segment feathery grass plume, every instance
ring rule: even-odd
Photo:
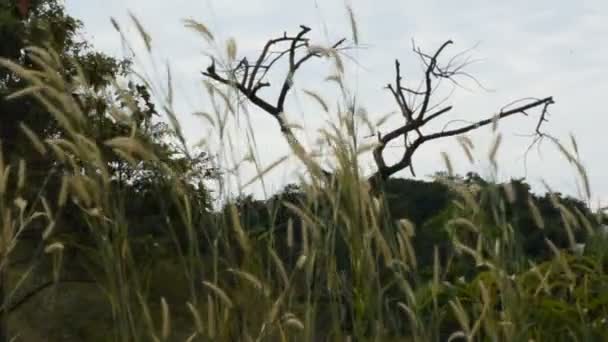
[[[260,180],[266,175],[277,167],[284,163],[288,158],[289,156],[286,155],[279,158],[273,162],[271,163],[250,180],[245,183],[242,187],[245,188],[259,180]]]
[[[403,311],[407,316],[413,331],[417,331],[419,327],[419,323],[418,315],[408,306],[402,302],[397,302],[397,307]]]
[[[161,335],[163,340],[166,342],[169,337],[171,330],[171,323],[169,307],[167,302],[165,298],[161,296],[161,313],[162,321]]]
[[[573,230],[573,226],[577,228],[578,224],[575,217],[565,206],[560,203],[557,208],[560,212],[560,216],[561,216],[570,246],[571,250],[576,250],[576,242]]]
[[[233,101],[231,98],[230,94],[224,91],[213,84],[213,83],[205,81],[205,85],[207,86],[209,94],[214,97],[211,99],[214,99],[216,95],[220,97],[229,113],[230,113],[234,115],[238,112],[234,106]],[[220,111],[218,110],[216,109],[216,111]]]
[[[492,304],[488,290],[482,281],[478,281],[477,283],[479,287],[482,307],[481,312],[474,323],[472,328],[467,339],[469,340],[473,340],[475,336],[481,328],[481,325],[485,318]]]
[[[188,19],[183,19],[183,23],[185,27],[194,31],[200,34],[209,42],[213,42],[214,38],[213,34],[210,31],[207,27],[207,26],[202,23],[191,18],[186,18]]]
[[[157,156],[152,152],[143,146],[141,142],[137,139],[132,137],[126,137],[116,137],[109,139],[104,142],[105,145],[112,148],[116,152],[130,157],[127,159],[133,160],[134,155],[143,159],[143,160],[154,161],[158,160]]]
[[[468,340],[470,340],[470,319],[463,305],[459,298],[455,298],[454,300],[449,300],[449,304],[459,324]]]
[[[61,138],[56,138],[54,139],[47,139],[45,140],[54,151],[58,158],[64,163],[69,157],[80,155],[80,151],[76,144],[69,140]],[[53,147],[57,146],[57,150]]]
[[[404,232],[405,236],[412,237],[415,235],[415,226],[413,222],[407,219],[400,219],[398,222],[400,230],[400,231]]]
[[[339,51],[336,49],[330,49],[329,51],[330,55],[334,61],[334,64],[336,68],[337,74],[340,78],[344,75],[345,67],[344,69],[344,64],[340,55]]]
[[[322,225],[313,217],[315,216],[310,215],[296,205],[292,203],[288,202],[284,202],[285,207],[289,210],[291,211],[295,214],[301,219],[303,224],[305,223],[309,226],[312,227],[316,227]],[[302,228],[302,231],[305,231],[307,229]]]
[[[75,195],[78,200],[82,202],[85,207],[89,207],[93,204],[93,199],[88,188],[86,184],[87,183],[84,177],[80,175],[74,175],[69,178],[69,184],[73,194]]]
[[[226,50],[229,62],[231,63],[236,60],[237,52],[237,47],[236,40],[232,37],[227,40],[226,46]]]
[[[151,52],[151,37],[139,20],[132,12],[129,12],[129,16],[135,25],[136,29],[145,45],[146,48],[148,52]],[[115,28],[117,28],[117,25],[115,25]]]
[[[274,249],[270,248],[269,251],[270,256],[274,263],[282,281],[283,281],[284,286],[287,287],[289,282],[289,277],[281,259],[277,254]]]
[[[453,168],[450,157],[449,156],[446,152],[441,152],[441,155],[445,166],[446,166],[448,174],[451,178],[454,175]]]
[[[453,241],[452,242],[454,246],[456,251],[459,253],[464,253],[470,255],[475,260],[475,264],[477,265],[481,265],[486,264],[483,257],[479,252],[478,250],[472,248],[458,240],[458,238],[457,237],[453,237]],[[477,245],[476,248],[478,247]]]
[[[45,43],[41,46],[28,46],[25,48],[25,52],[31,55],[30,58],[33,58],[34,62],[40,61],[40,66],[46,67],[46,70],[58,74],[60,74],[55,71],[62,68],[63,64],[62,58],[59,55],[48,43]]]
[[[508,202],[512,204],[513,203],[516,201],[516,193],[512,182],[508,182],[510,183],[504,183],[502,186],[505,192]]]
[[[400,230],[397,235],[397,239],[401,260],[408,263],[412,270],[416,270],[418,264],[416,255],[415,250],[411,242],[411,238],[405,230]]]
[[[25,186],[26,176],[26,168],[27,170],[26,160],[22,158],[20,158],[18,165],[17,189],[20,190]]]
[[[54,220],[50,220],[50,221],[47,225],[42,234],[42,238],[44,242],[45,241],[49,239],[49,238],[52,234],[56,225],[56,221]]]
[[[63,174],[61,182],[60,190],[58,196],[58,203],[59,207],[63,207],[67,201],[67,199],[69,192],[70,177],[66,174]]]
[[[11,245],[13,245],[14,230],[15,230],[13,222],[12,211],[10,208],[0,208],[4,210],[0,212],[2,215],[2,227],[2,231],[0,231],[0,255],[3,259],[0,259],[0,266],[3,268],[6,261],[6,256],[8,256],[12,248]]]
[[[20,196],[13,200],[13,204],[19,209],[19,221],[21,228],[19,229],[23,229],[26,226],[24,214],[28,204],[27,200],[26,200]]]
[[[242,226],[238,211],[235,205],[231,204],[230,206],[231,224],[233,230],[236,234],[237,240],[243,252],[247,254],[251,251],[251,245],[248,236],[244,230]]]
[[[232,301],[228,295],[221,288],[216,285],[212,283],[207,281],[203,281],[202,284],[204,285],[213,292],[218,299],[220,299],[223,304],[229,309],[231,309],[234,305]]]
[[[534,202],[533,198],[530,196],[528,196],[527,203],[534,222],[537,227],[543,230],[545,226],[544,221],[540,212],[540,211]]]
[[[230,268],[229,267],[226,271],[235,275],[251,284],[251,285],[265,297],[270,297],[270,288],[265,284],[256,276],[248,272],[241,270]]]
[[[329,107],[323,98],[316,92],[309,90],[304,89],[303,92],[310,97],[316,101],[323,109],[326,113],[329,113]]]
[[[301,220],[301,230],[300,228],[302,243],[302,255],[308,255],[310,250],[310,243],[309,239],[308,230],[309,225],[302,219]],[[313,243],[318,241],[319,240],[318,235],[317,233],[316,235],[314,229],[313,231],[313,235],[312,237]]]
[[[474,158],[472,152],[472,151],[474,147],[472,142],[470,138],[466,136],[459,136],[456,138],[459,144],[462,148],[465,153],[467,158],[472,165],[474,162]]]
[[[382,256],[385,266],[389,266],[392,259],[394,258],[390,248],[386,240],[378,227],[375,227],[372,232],[377,249],[380,255]],[[411,263],[415,266],[416,262],[414,257]]]
[[[150,307],[141,293],[137,293],[136,295],[139,306],[141,309],[140,315],[143,316],[143,321],[148,329],[147,333],[151,336],[150,337],[153,341],[160,342],[160,340],[157,335],[153,319],[150,311]]]
[[[545,273],[543,274],[539,266],[531,262],[531,266],[530,271],[538,277],[539,283],[537,287],[534,292],[535,297],[539,295],[542,290],[546,294],[551,294],[551,289],[548,283],[549,278],[552,273],[552,269],[553,265],[549,263]]]
[[[442,182],[447,185],[451,190],[458,194],[459,198],[465,202],[461,205],[459,200],[455,200],[455,204],[459,205],[463,209],[469,209],[473,211],[473,213],[477,213],[481,211],[480,203],[476,199],[472,190],[467,187],[456,184],[450,181],[446,182]]]
[[[5,97],[6,100],[8,101],[21,98],[24,97],[28,97],[38,93],[44,90],[44,86],[40,85],[32,85],[34,86],[29,86],[15,92]]]
[[[585,168],[582,164],[577,157],[570,152],[568,150],[560,141],[556,139],[551,137],[550,141],[552,141],[558,148],[562,154],[562,155],[566,157],[569,162],[574,165],[583,183],[583,188],[585,192],[584,194],[587,199],[591,198],[591,189],[589,180],[588,175]],[[576,142],[574,140],[573,144],[576,146]],[[578,150],[577,146],[574,150]]]
[[[1,139],[0,142],[0,187],[2,184],[1,182],[4,177],[5,171],[6,173],[5,166],[7,165],[5,165],[3,149],[3,143]],[[0,188],[0,194],[2,194],[5,192],[1,190],[3,188]]]
[[[437,245],[432,248],[434,249],[433,254],[433,274],[431,291],[434,308],[436,311],[438,307],[438,298],[440,287],[440,282],[441,267],[439,253],[439,249]]]
[[[294,237],[293,229],[294,231],[293,224],[293,220],[290,218],[289,217],[287,224],[287,230],[286,243],[287,245],[290,250],[293,248],[294,240],[293,241]]]
[[[282,322],[288,327],[298,330],[304,330],[304,325],[301,320],[299,320],[295,314],[291,313],[286,313],[281,319]]]
[[[39,92],[30,92],[30,95],[36,98],[55,118],[67,131],[70,134],[75,131],[72,124],[62,109],[52,102],[57,102],[71,109],[79,109],[69,104],[74,102],[70,96],[66,95],[67,89],[66,83],[58,74],[55,70],[60,67],[54,69],[48,66],[40,56],[44,53],[43,50],[35,48],[27,48],[32,52],[30,57],[42,64],[41,67],[49,69],[48,71],[42,73],[28,70],[14,62],[6,59],[0,59],[0,65],[8,69],[34,86],[41,87]],[[78,122],[82,123],[84,119],[83,115],[79,110],[75,110],[71,114]],[[48,84],[47,80],[54,80],[54,86]]]
[[[213,340],[216,336],[216,325],[215,308],[215,304],[212,296],[208,294],[207,299],[207,330],[208,334],[207,335]],[[229,308],[231,307],[232,303],[226,296],[227,302],[231,303],[230,304]],[[225,294],[223,291],[221,293]]]
[[[187,302],[186,304],[193,318],[195,325],[197,334],[203,335],[204,331],[204,327],[202,319],[200,314],[198,310],[191,302]]]
[[[578,145],[576,139],[573,134],[568,135],[570,136],[571,143],[575,154],[578,157],[576,158],[580,158],[578,147]]]
[[[361,145],[357,147],[356,154],[358,156],[364,155],[365,154],[373,150],[381,144],[377,142],[373,142],[375,143],[369,143],[361,144]]]
[[[37,134],[32,131],[24,122],[20,123],[20,128],[32,144],[36,151],[41,155],[46,155],[47,151],[47,150],[44,144],[40,139]]]
[[[577,219],[578,217],[578,222],[582,223],[583,226],[589,235],[589,236],[593,236],[595,233],[595,231],[590,221],[580,209],[574,206],[573,210],[576,215]]]
[[[48,254],[52,255],[52,267],[53,281],[58,284],[60,275],[63,256],[64,248],[64,244],[58,241],[57,241],[45,246],[44,251],[47,255]]]
[[[170,65],[168,61],[166,63],[167,86],[166,87],[166,98],[165,100],[168,104],[170,108],[173,104],[173,98],[174,100],[173,91],[173,79]]]
[[[44,215],[43,215],[46,219],[51,220],[53,219],[53,214],[51,209],[48,203],[48,201],[45,196],[40,196],[39,199],[41,204],[42,204],[44,211]]]
[[[343,91],[345,90],[345,88],[342,77],[341,75],[330,75],[325,78],[325,81],[334,82],[337,84],[338,84],[339,88]]]
[[[287,294],[290,289],[290,287],[286,287],[279,295],[275,301],[274,301],[272,306],[269,312],[268,313],[267,319],[265,325],[274,323],[276,321]],[[291,282],[288,284],[291,285]]]
[[[77,58],[69,57],[68,59],[69,63],[74,69],[76,72],[76,76],[73,78],[73,82],[76,87],[79,87],[85,89],[90,89],[93,87],[92,86],[88,77],[87,77],[85,72],[82,66],[76,59]]]
[[[497,165],[496,156],[502,140],[502,133],[501,135],[500,133],[496,135],[488,153],[488,157],[492,163],[495,168]]]
[[[448,337],[447,342],[451,342],[459,339],[463,339],[468,341],[468,339],[466,333],[462,331],[457,331],[453,333]]]
[[[64,250],[64,244],[60,242],[56,241],[47,245],[44,249],[44,252],[48,254],[57,253]]]
[[[309,44],[307,47],[307,52],[310,54],[319,55],[317,56],[325,58],[330,57],[330,51],[331,49],[324,46],[319,45],[315,44]]]
[[[49,61],[48,52],[36,47],[27,47],[26,50],[28,57],[38,68],[42,69],[38,74],[40,76],[40,83],[46,85],[41,88],[41,92],[52,98],[59,99],[63,97],[68,89],[67,85],[60,73],[55,71],[61,69],[61,65],[52,65],[55,63]]]
[[[467,228],[470,232],[476,233],[480,233],[481,232],[480,228],[476,226],[473,222],[466,218],[462,217],[459,217],[452,219],[447,222],[447,226],[451,227],[454,226],[454,227],[459,226]]]
[[[216,123],[212,115],[206,112],[205,112],[197,111],[199,112],[194,112],[193,115],[201,118],[208,122],[211,126],[212,127],[216,127]]]
[[[303,254],[299,256],[296,262],[296,269],[300,270],[301,269],[304,267],[309,259],[308,259],[307,255]]]
[[[545,242],[549,247],[554,254],[556,260],[558,265],[560,265],[563,270],[568,278],[571,280],[575,280],[575,275],[568,262],[566,258],[564,253],[558,249],[552,241],[546,238],[545,237]]]
[[[348,5],[346,7],[349,18],[351,29],[352,34],[354,43],[357,45],[359,44],[359,34],[357,25],[354,13],[352,6]]]

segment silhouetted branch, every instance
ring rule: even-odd
[[[464,76],[479,82],[463,70],[473,61],[465,57],[463,62],[457,62],[467,51],[456,54],[443,66],[438,60],[453,41],[447,40],[432,54],[427,54],[414,45],[413,50],[424,64],[424,74],[418,89],[410,88],[404,80],[399,60],[394,60],[395,74],[394,84],[388,84],[387,87],[398,106],[405,121],[403,125],[393,129],[385,134],[378,133],[378,144],[373,150],[373,157],[378,169],[370,178],[372,184],[386,179],[395,173],[407,168],[414,174],[413,157],[416,151],[426,142],[441,138],[459,135],[476,129],[517,114],[527,115],[530,110],[542,106],[543,109],[535,130],[537,136],[542,136],[540,128],[545,119],[548,106],[553,103],[552,97],[531,100],[514,108],[502,110],[493,117],[465,124],[458,128],[442,130],[426,134],[421,131],[430,122],[453,111],[453,105],[443,105],[447,98],[440,101],[433,101],[433,95],[445,79],[459,87],[456,77]],[[267,41],[255,64],[250,65],[245,57],[227,75],[218,73],[213,62],[206,70],[203,75],[235,89],[253,103],[276,119],[282,132],[290,144],[295,144],[299,150],[303,152],[303,147],[298,141],[282,115],[286,99],[293,84],[294,77],[301,66],[313,57],[327,57],[334,53],[346,40],[340,40],[329,48],[312,48],[306,35],[311,29],[305,26],[300,26],[300,31],[291,37],[287,35]],[[286,74],[281,86],[278,97],[274,103],[261,98],[256,94],[260,89],[271,86],[265,79],[270,69],[274,68],[279,60],[288,59]],[[383,153],[388,144],[396,139],[403,139],[403,152],[400,159],[392,165],[388,165],[384,158]],[[275,56],[270,58],[270,50],[282,43],[288,44],[287,48],[279,49],[274,52]],[[241,77],[240,81],[232,80],[237,74]]]
[[[439,47],[432,55],[424,53],[418,48],[414,46],[413,50],[420,57],[425,67],[424,72],[423,91],[413,90],[402,84],[402,78],[399,61],[395,61],[395,84],[387,86],[406,120],[405,124],[384,134],[378,133],[378,144],[373,150],[373,157],[378,169],[370,178],[371,182],[381,181],[386,179],[395,173],[407,168],[411,170],[413,175],[412,159],[417,149],[426,142],[440,138],[460,135],[516,114],[527,115],[527,111],[538,107],[543,107],[541,115],[535,130],[537,135],[541,135],[540,128],[545,119],[548,106],[553,103],[553,99],[549,97],[541,99],[534,99],[530,102],[508,110],[504,108],[496,115],[490,118],[473,122],[458,128],[426,134],[422,133],[422,128],[431,121],[451,111],[454,107],[449,105],[429,114],[432,108],[437,108],[438,105],[431,106],[432,95],[442,79],[446,79],[454,82],[454,77],[467,74],[462,70],[470,62],[467,58],[463,64],[455,64],[456,57],[451,58],[446,66],[439,65],[438,59],[447,46],[454,44],[450,39]],[[404,138],[404,151],[400,160],[392,165],[388,165],[384,158],[383,153],[389,142],[399,138]],[[419,108],[411,109],[409,104],[406,100],[404,93],[417,97],[422,97],[422,103]],[[409,132],[416,132],[418,137],[408,144]],[[434,80],[440,80],[435,87]]]

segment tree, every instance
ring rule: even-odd
[[[57,228],[53,232],[53,238],[70,235],[78,237],[88,233],[80,204],[69,201],[64,205],[55,201],[41,201],[46,197],[55,198],[61,190],[65,174],[76,164],[87,175],[94,175],[101,171],[74,154],[70,155],[72,165],[48,152],[51,142],[71,139],[71,133],[35,92],[30,81],[6,66],[10,64],[32,71],[48,72],[40,54],[50,54],[61,67],[56,69],[58,77],[69,82],[78,78],[80,86],[73,89],[65,89],[66,96],[78,107],[73,109],[82,113],[84,120],[67,124],[77,125],[80,132],[96,143],[112,180],[113,197],[124,199],[123,207],[128,213],[128,224],[138,233],[150,227],[137,225],[139,217],[151,212],[160,214],[157,191],[167,193],[170,186],[177,183],[169,181],[168,168],[172,171],[191,198],[196,211],[203,213],[210,208],[210,195],[202,181],[216,175],[206,152],[185,153],[176,142],[176,136],[169,126],[157,118],[158,114],[148,89],[142,85],[131,82],[124,88],[114,86],[114,81],[130,74],[130,61],[116,59],[98,51],[78,37],[82,27],[81,22],[65,13],[63,5],[57,0],[15,1],[0,4],[0,90],[0,174],[9,178],[8,186],[0,194],[0,223],[10,222],[14,211],[12,199],[19,200],[28,212],[54,212]],[[6,316],[14,309],[49,286],[39,287],[25,294],[21,299],[7,298],[2,291],[5,287],[4,277],[8,267],[18,261],[9,259],[10,249],[5,239],[0,247],[0,341],[6,340]],[[145,148],[155,155],[155,160],[128,160],[105,142],[111,138],[134,135]],[[19,239],[32,239],[38,246],[27,261],[37,264],[43,255],[44,246],[52,240],[42,234],[47,223],[41,217],[28,222],[28,227],[18,234]],[[27,186],[15,176],[22,166],[27,164]],[[121,121],[112,115],[117,107],[130,115]],[[153,220],[156,225],[161,221],[157,218]],[[48,153],[41,153],[40,149],[46,149]],[[2,227],[5,233],[9,227]],[[12,175],[6,171],[13,169]]]
[[[458,54],[446,63],[441,63],[440,58],[453,42],[449,40],[444,43],[432,54],[427,54],[414,45],[413,50],[424,66],[423,85],[421,90],[412,88],[404,84],[399,61],[395,61],[395,81],[387,87],[395,101],[403,118],[403,125],[394,128],[385,133],[377,131],[377,145],[372,151],[377,170],[369,177],[370,184],[375,188],[397,172],[409,168],[414,175],[413,161],[414,154],[425,143],[441,138],[457,136],[515,115],[526,115],[531,109],[542,108],[536,131],[540,136],[540,125],[545,119],[549,105],[553,104],[553,97],[526,100],[524,104],[504,107],[495,115],[457,128],[426,132],[430,122],[451,112],[454,106],[444,106],[441,101],[437,102],[434,98],[437,88],[444,80],[458,85],[457,76],[470,76],[463,71],[468,62],[458,63]],[[335,58],[339,73],[343,67],[340,55],[344,48],[345,38],[326,48],[312,44],[306,36],[311,29],[305,26],[300,26],[300,31],[294,35],[285,34],[267,41],[253,64],[245,56],[237,62],[233,55],[232,62],[221,70],[216,64],[216,58],[212,59],[212,63],[202,74],[206,77],[236,90],[252,103],[276,119],[280,129],[292,148],[304,150],[284,117],[285,101],[293,85],[294,78],[304,65],[314,58]],[[266,100],[259,95],[260,90],[271,86],[266,77],[269,71],[281,65],[280,61],[287,59],[285,76],[278,90],[278,96],[275,101]],[[389,165],[384,156],[384,151],[388,144],[399,139],[404,142],[402,157],[396,162]],[[326,106],[319,96],[313,96],[320,101]],[[340,82],[338,74],[336,78]]]
[[[43,184],[47,183],[43,174],[52,173],[52,162],[36,153],[32,145],[28,143],[22,127],[29,127],[29,130],[43,137],[51,137],[58,133],[57,127],[43,107],[30,97],[25,97],[18,100],[9,101],[5,97],[27,86],[27,82],[4,67],[0,67],[0,156],[4,175],[10,166],[22,165],[21,160],[28,160],[28,185],[27,190],[15,183],[7,184],[7,189],[0,195],[0,216],[4,225],[2,230],[7,231],[6,222],[10,222],[10,201],[5,201],[6,193],[13,193],[15,197],[30,200]],[[0,6],[0,58],[13,61],[27,68],[33,67],[33,63],[24,50],[28,45],[47,46],[63,53],[64,57],[72,56],[85,45],[75,42],[75,35],[80,23],[65,14],[62,7],[55,0],[47,1],[37,1],[31,8],[27,2],[5,1]],[[6,272],[9,265],[9,251],[6,240],[1,252],[2,263],[0,267],[0,298],[2,302],[2,309],[0,313],[0,341],[7,340],[6,321],[9,302],[4,293]],[[3,235],[3,240],[11,237]]]

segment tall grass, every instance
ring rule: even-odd
[[[110,307],[112,322],[108,340],[123,341],[237,341],[318,341],[322,340],[429,341],[509,341],[608,340],[605,259],[602,253],[575,254],[574,229],[597,237],[598,221],[582,224],[578,214],[555,199],[563,219],[563,229],[571,238],[571,249],[558,249],[550,240],[546,241],[554,256],[536,265],[523,255],[511,222],[505,218],[505,204],[509,201],[527,201],[540,230],[544,225],[532,200],[510,197],[510,188],[498,189],[481,203],[475,190],[448,177],[443,181],[459,196],[448,216],[435,220],[450,236],[447,250],[434,247],[432,264],[422,264],[413,237],[421,230],[408,220],[391,220],[383,194],[373,193],[360,168],[360,155],[369,151],[370,146],[359,146],[352,139],[356,109],[346,91],[334,125],[320,133],[332,152],[334,167],[333,179],[328,182],[315,158],[293,143],[293,154],[306,165],[307,177],[302,178],[304,197],[267,207],[271,224],[260,234],[243,219],[239,207],[230,202],[222,213],[203,213],[180,183],[182,177],[158,159],[134,134],[99,142],[88,134],[86,115],[68,90],[88,88],[83,72],[69,82],[57,75],[65,67],[54,52],[38,47],[29,49],[38,70],[26,70],[6,59],[0,63],[32,84],[12,97],[31,96],[44,105],[66,134],[60,138],[44,139],[23,128],[39,152],[53,157],[65,170],[58,193],[41,193],[34,203],[25,203],[17,190],[27,185],[27,159],[18,165],[5,165],[0,155],[0,214],[3,232],[0,247],[3,270],[23,230],[35,219],[45,219],[44,252],[55,259],[55,277],[59,281],[64,250],[80,247],[58,239],[53,232],[62,208],[69,201],[74,202],[88,229],[91,244],[82,249],[91,259],[90,271]],[[158,274],[159,264],[150,264],[147,271],[132,250],[137,242],[130,232],[124,204],[99,150],[107,145],[127,160],[157,163],[172,185],[157,197],[177,208],[178,215],[159,223],[175,241],[171,252],[163,257],[173,262],[165,274]],[[207,84],[215,109],[206,116],[221,141],[231,144],[223,125],[240,106],[231,90]],[[163,103],[165,114],[188,151],[172,103],[171,81],[163,95],[157,92],[164,87],[145,79]],[[187,25],[197,30],[223,54],[225,63],[233,62],[237,44],[232,39],[222,48],[203,24],[188,20]],[[587,175],[577,156],[555,140],[568,161],[574,164],[589,194]],[[249,159],[257,166],[260,175],[251,182],[262,181],[267,172],[283,160],[266,168],[259,166],[254,145]],[[159,290],[155,281],[169,276],[179,294]],[[114,108],[110,110],[117,120],[128,120],[129,108]],[[289,210],[287,225],[277,218],[280,205]],[[186,243],[180,243],[176,226],[185,227]],[[13,192],[5,186],[12,178],[17,185]],[[341,71],[334,76],[344,90]],[[149,42],[142,26],[137,25],[145,42]],[[224,155],[223,160],[238,163],[232,156]]]

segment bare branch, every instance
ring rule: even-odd
[[[433,134],[427,136],[428,140],[457,135],[462,134],[467,132],[487,125],[498,119],[499,120],[510,116],[516,114],[523,114],[526,110],[534,108],[542,105],[544,109],[543,112],[545,112],[548,105],[553,104],[554,102],[552,97],[547,97],[522,106],[505,111],[500,112],[497,116],[476,122],[472,124],[456,129],[441,132]]]
[[[235,81],[227,79],[219,75],[213,70],[208,67],[207,71],[202,73],[203,75],[221,83],[229,86],[239,90],[243,94],[254,104],[273,116],[277,116],[279,112],[275,107],[264,100],[258,97],[254,94],[250,92],[246,89],[239,83]]]
[[[496,120],[500,120],[516,114],[522,114],[526,111],[543,105],[542,113],[536,128],[536,132],[540,134],[540,126],[545,119],[548,106],[554,102],[552,97],[547,97],[509,110],[503,111],[493,117],[475,122],[459,128],[450,130],[443,130],[439,132],[426,135],[421,135],[410,144],[405,146],[405,150],[401,159],[393,165],[388,166],[383,157],[383,153],[385,148],[389,142],[399,137],[419,128],[431,120],[451,110],[451,106],[445,108],[431,115],[424,120],[418,119],[403,126],[383,136],[379,137],[379,145],[374,149],[373,154],[374,159],[378,167],[378,171],[369,179],[384,180],[393,174],[401,170],[411,166],[413,154],[424,143],[431,140],[463,134],[467,132],[490,124]]]
[[[282,115],[287,96],[292,86],[295,74],[302,65],[313,57],[324,57],[318,50],[310,49],[298,58],[298,52],[309,47],[309,41],[305,36],[311,29],[301,24],[300,31],[294,36],[289,36],[285,32],[282,37],[272,39],[267,41],[253,66],[249,64],[245,57],[232,69],[226,77],[224,73],[219,73],[216,69],[214,59],[210,66],[202,74],[211,79],[235,89],[255,105],[274,117],[279,125],[281,131],[290,145],[299,150],[304,150]],[[267,74],[284,56],[288,56],[288,67],[287,74],[282,84],[280,92],[275,105],[261,98],[257,94],[260,89],[271,86],[265,79]],[[273,47],[282,43],[289,43],[289,48],[272,52]],[[344,43],[346,39],[341,39],[329,49],[336,50]],[[240,82],[232,79],[242,74]],[[323,174],[327,174],[325,170],[321,170]],[[277,55],[270,57],[272,53]]]
[[[450,106],[448,106],[430,115],[425,119],[423,121],[423,125],[427,123],[433,119],[440,116],[441,115],[450,111],[454,107]]]
[[[296,51],[296,46],[298,41],[301,40],[304,35],[310,31],[310,28],[302,25],[301,30],[296,37],[292,42],[289,52],[289,69],[281,90],[279,96],[276,107],[280,112],[284,112],[284,103],[288,92],[292,86],[295,75],[297,68],[300,64],[296,65],[295,57]]]
[[[432,92],[432,85],[431,76],[442,77],[448,78],[450,74],[440,73],[436,73],[435,70],[437,67],[437,59],[443,50],[449,45],[453,44],[452,40],[447,40],[449,41],[444,42],[441,46],[430,59],[425,73],[425,83],[426,81],[425,93],[422,106],[419,113],[418,117],[423,118],[426,113],[430,100]],[[424,55],[420,52],[421,56]]]
[[[461,58],[468,50],[455,55],[444,65],[439,65],[439,58],[453,41],[447,40],[432,54],[427,54],[414,45],[413,50],[423,63],[423,75],[417,90],[407,85],[402,74],[401,65],[397,59],[394,63],[395,76],[393,85],[388,83],[387,87],[399,108],[404,119],[404,123],[385,134],[377,133],[378,145],[371,151],[378,170],[368,179],[373,186],[378,181],[383,181],[395,173],[408,168],[414,176],[413,159],[416,151],[426,142],[441,138],[460,135],[517,114],[528,115],[531,109],[542,107],[542,112],[535,129],[536,141],[543,136],[541,126],[546,120],[548,106],[553,103],[552,97],[530,100],[513,108],[514,102],[502,108],[498,114],[482,120],[461,124],[459,128],[447,129],[447,125],[442,130],[429,133],[423,131],[428,123],[451,112],[454,106],[445,103],[452,93],[439,101],[432,98],[446,80],[459,87],[456,77],[463,76],[478,81],[466,72],[465,68],[474,61],[469,58]],[[300,152],[305,152],[290,128],[283,115],[286,98],[293,86],[294,77],[302,65],[314,57],[326,57],[336,54],[345,41],[344,39],[338,41],[328,49],[311,47],[306,35],[311,29],[305,26],[300,26],[300,30],[296,35],[288,36],[286,32],[282,37],[268,40],[253,66],[244,57],[233,70],[217,72],[214,61],[202,75],[235,89],[255,105],[274,117],[277,121],[283,134],[289,143]],[[265,79],[270,70],[276,67],[279,61],[287,59],[286,75],[282,82],[276,102],[267,101],[257,95],[258,91],[271,85]],[[385,160],[383,154],[389,143],[397,139],[403,139],[403,152],[400,159],[390,166]],[[339,77],[335,76],[327,79],[336,80],[342,86]],[[237,74],[241,80],[236,80]]]
[[[369,179],[372,184],[386,179],[395,173],[407,168],[414,174],[412,165],[415,152],[426,142],[441,138],[460,135],[517,114],[528,115],[529,110],[542,106],[542,113],[535,129],[537,137],[541,135],[540,127],[545,120],[548,106],[553,103],[553,98],[534,99],[514,108],[503,107],[499,113],[490,118],[469,123],[457,128],[448,130],[445,128],[439,131],[426,134],[422,133],[422,129],[431,121],[452,111],[453,105],[443,105],[447,98],[442,100],[438,103],[431,105],[432,98],[444,79],[458,86],[455,76],[464,76],[472,79],[477,82],[475,78],[468,74],[463,69],[474,61],[467,57],[463,62],[456,62],[469,50],[460,53],[451,58],[446,65],[439,65],[438,59],[443,52],[453,41],[447,40],[432,55],[422,52],[414,43],[413,50],[424,66],[424,76],[419,90],[415,90],[401,84],[403,79],[399,62],[395,62],[395,84],[387,86],[406,120],[405,124],[390,131],[384,135],[378,133],[378,144],[373,150],[373,157],[378,169]],[[401,137],[404,141],[402,157],[395,163],[389,166],[384,158],[383,153],[390,142]],[[411,138],[410,132],[417,132],[417,137],[410,142],[408,138]],[[421,103],[415,106],[416,98],[421,98]],[[409,95],[411,99],[406,99],[405,93]],[[512,107],[515,101],[507,106]]]

